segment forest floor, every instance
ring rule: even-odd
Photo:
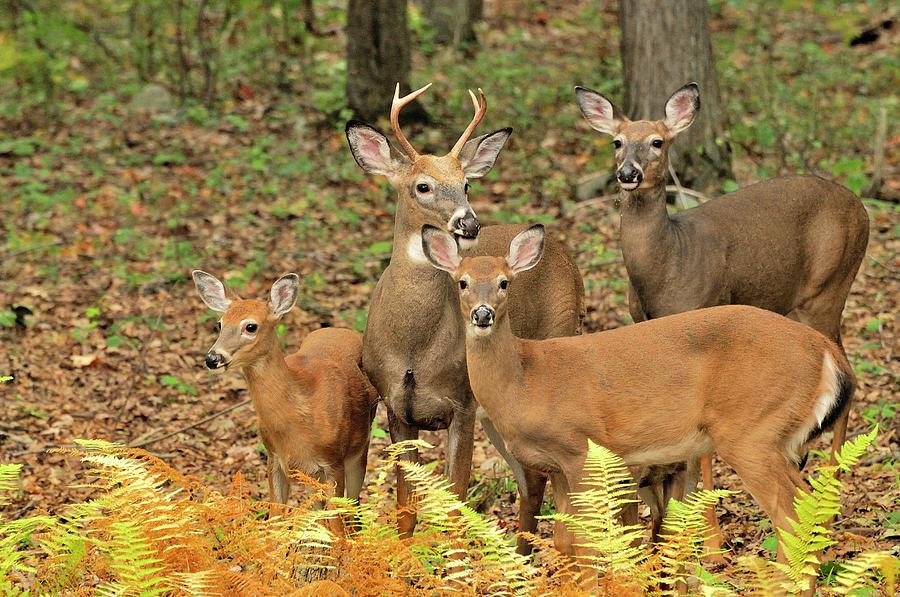
[[[54,511],[89,490],[72,488],[84,472],[78,464],[46,450],[82,437],[145,445],[177,468],[224,490],[235,473],[243,474],[259,498],[265,497],[265,457],[256,433],[252,406],[243,406],[203,424],[200,420],[246,399],[245,383],[237,372],[214,373],[205,369],[202,358],[215,339],[215,319],[199,301],[189,274],[196,267],[224,277],[230,287],[245,297],[263,296],[276,276],[294,270],[303,279],[300,303],[285,319],[284,343],[293,349],[307,332],[325,325],[363,329],[369,296],[390,254],[394,197],[385,181],[363,176],[349,153],[339,120],[315,108],[306,94],[294,101],[260,89],[241,89],[217,117],[196,107],[155,115],[133,113],[113,94],[74,101],[56,121],[38,127],[4,122],[11,135],[0,143],[0,213],[7,238],[0,246],[0,374],[15,377],[0,387],[0,461],[24,463],[22,494],[4,510],[15,518],[42,509]],[[518,106],[507,106],[506,87],[478,74],[491,71],[512,81],[522,73],[505,71],[486,57],[462,77],[451,58],[416,62],[413,86],[432,77],[436,82],[425,102],[437,123],[410,135],[417,147],[444,152],[469,117],[465,86],[484,86],[492,105],[482,131],[512,124],[518,130],[490,176],[472,186],[472,206],[483,221],[543,221],[569,245],[585,278],[588,332],[630,324],[625,298],[626,274],[618,248],[618,213],[610,194],[576,202],[577,181],[609,170],[607,142],[588,130],[576,112],[569,82],[592,86],[602,76],[583,64],[616,52],[616,38],[595,36],[590,28],[615,27],[615,13],[604,12],[588,28],[574,9],[548,25],[546,17],[496,14],[483,38],[484,55],[547,50],[549,65],[564,81],[545,95],[532,97],[528,89],[510,90]],[[844,310],[843,338],[859,379],[849,427],[850,438],[881,424],[876,447],[844,480],[846,489],[831,558],[894,545],[900,540],[898,402],[898,297],[900,293],[900,227],[896,152],[900,137],[890,137],[883,201],[865,201],[870,215],[870,245]],[[731,558],[770,549],[768,523],[733,472],[717,461],[716,485],[738,491],[718,507]],[[514,531],[517,508],[511,475],[478,429],[470,497],[473,504]],[[735,176],[741,186],[760,178],[760,154],[736,151]],[[374,462],[387,442],[384,409],[380,407],[370,455]],[[425,433],[433,448],[424,459],[443,461],[446,435]],[[869,138],[846,150],[871,167]],[[343,40],[333,38],[320,60],[339,60]],[[583,42],[583,58],[552,57]],[[712,23],[720,30],[738,27],[726,12]],[[722,95],[742,93],[731,75]],[[825,451],[830,433],[814,446]],[[672,355],[670,367],[679,368],[679,355]],[[791,169],[783,162],[771,174]]]

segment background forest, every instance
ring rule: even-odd
[[[512,125],[515,133],[489,176],[473,182],[469,200],[480,219],[490,222],[544,222],[569,245],[586,280],[587,332],[628,325],[627,276],[620,256],[610,140],[590,130],[575,105],[573,85],[589,86],[649,117],[661,118],[664,100],[681,84],[654,84],[678,69],[649,74],[623,65],[622,57],[643,44],[657,43],[660,66],[691,54],[675,33],[622,38],[623,26],[646,17],[631,2],[495,0],[341,2],[325,0],[5,0],[0,11],[0,375],[13,378],[0,386],[0,462],[22,463],[21,484],[0,511],[10,520],[88,497],[92,489],[71,486],[84,475],[73,454],[46,451],[86,437],[146,448],[176,470],[225,492],[239,472],[241,490],[254,499],[265,497],[265,460],[242,379],[233,371],[220,376],[203,368],[203,356],[215,338],[215,317],[199,302],[189,275],[195,267],[217,274],[240,296],[261,297],[280,273],[296,271],[302,279],[299,305],[278,328],[286,347],[295,348],[308,331],[327,325],[364,329],[369,296],[390,255],[394,198],[387,181],[365,176],[349,153],[343,126],[354,115],[386,123],[394,81],[412,88],[435,82],[411,116],[407,135],[421,150],[444,153],[472,117],[467,88],[484,88],[489,107],[481,132]],[[881,425],[875,445],[844,478],[846,489],[826,561],[897,546],[900,535],[900,459],[897,303],[900,295],[900,102],[900,15],[893,1],[790,0],[783,2],[716,1],[690,3],[708,23],[712,51],[708,76],[718,90],[717,101],[702,104],[716,120],[711,142],[722,151],[710,172],[687,156],[677,166],[682,184],[700,193],[681,197],[672,210],[780,174],[807,172],[836,180],[864,198],[871,222],[869,249],[844,311],[844,342],[860,383],[850,420],[849,438]],[[774,553],[774,535],[735,475],[717,462],[718,486],[739,491],[718,505],[731,563],[737,556]],[[513,531],[517,512],[512,475],[478,430],[469,505]],[[382,410],[378,411],[370,455],[373,465],[389,442]],[[443,463],[444,433],[426,433],[425,461]],[[636,88],[650,105],[637,105]]]

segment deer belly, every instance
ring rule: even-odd
[[[709,436],[702,432],[696,431],[669,443],[650,445],[619,454],[628,466],[645,466],[671,464],[695,458],[713,451],[713,445]],[[615,448],[609,447],[615,452]]]

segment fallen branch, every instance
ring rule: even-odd
[[[169,438],[173,436],[204,424],[245,405],[252,401],[248,398],[239,403],[217,412],[199,421],[190,424],[160,437],[148,439],[128,446],[134,448],[140,448]]]

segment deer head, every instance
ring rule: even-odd
[[[444,229],[462,239],[475,240],[480,229],[479,222],[468,201],[467,194],[470,180],[482,177],[490,170],[512,132],[512,128],[505,128],[471,139],[471,135],[486,113],[486,98],[479,88],[479,99],[469,90],[475,112],[471,122],[448,154],[444,156],[420,155],[404,136],[399,123],[399,114],[404,107],[429,88],[430,84],[401,98],[398,84],[394,94],[390,121],[400,149],[394,149],[384,134],[375,127],[359,121],[347,122],[346,133],[353,156],[362,169],[368,173],[386,176],[399,195],[397,218],[404,228],[417,236],[423,225],[428,224]],[[413,249],[417,251],[420,241],[416,239],[417,244]]]
[[[544,247],[545,231],[543,225],[537,224],[517,234],[512,240],[507,257],[483,256],[461,258],[454,237],[437,228],[426,225],[422,231],[422,248],[426,257],[435,268],[449,272],[458,285],[461,309],[468,334],[476,336],[489,335],[495,322],[506,317],[509,286],[518,274],[534,267],[541,259]]]
[[[259,361],[278,345],[275,330],[276,322],[292,309],[296,301],[299,288],[299,275],[292,273],[282,276],[272,286],[268,303],[258,300],[233,300],[226,298],[224,285],[216,277],[196,269],[192,274],[198,293],[205,304],[211,309],[223,314],[218,324],[219,336],[205,358],[206,366],[211,369],[230,366],[245,367]]]
[[[665,104],[666,119],[657,121],[640,120],[631,121],[611,102],[598,92],[582,87],[575,87],[577,102],[585,118],[592,128],[613,137],[617,167],[616,176],[623,190],[627,191],[664,185],[667,179],[668,159],[668,150],[675,137],[690,126],[700,108],[699,89],[696,83],[688,83],[673,94]]]

